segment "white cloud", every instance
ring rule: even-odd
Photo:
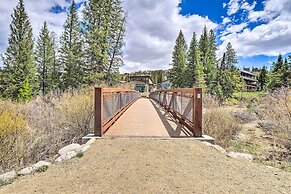
[[[236,25],[230,26],[227,31],[230,33],[224,33],[221,39],[224,42],[220,46],[220,50],[223,50],[228,42],[231,42],[236,50],[239,56],[251,56],[260,55],[275,56],[279,53],[285,54],[291,52],[291,6],[288,0],[266,0],[264,8],[262,11],[250,11],[249,16],[250,22],[255,21],[264,21],[265,23],[257,26],[252,29],[247,29],[244,23]],[[281,6],[276,4],[280,2]],[[239,25],[243,30],[238,27]]]
[[[124,6],[128,13],[127,28],[127,32],[125,41],[126,43],[124,50],[125,67],[121,68],[123,72],[128,71],[133,71],[147,69],[161,69],[170,68],[169,64],[171,61],[171,56],[176,38],[180,29],[183,30],[185,36],[188,43],[188,45],[194,30],[199,36],[205,24],[209,29],[217,27],[217,24],[213,23],[206,17],[202,17],[198,15],[183,16],[179,14],[179,9],[178,5],[180,1],[178,0],[163,0],[159,1],[153,0],[142,1],[138,0],[125,0]]]
[[[240,0],[230,0],[230,2],[226,5],[228,5],[228,9],[227,13],[229,16],[234,14],[237,13],[237,12],[240,8],[240,3],[239,5]]]

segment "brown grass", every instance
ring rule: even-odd
[[[39,160],[48,159],[55,155],[61,147],[70,143],[80,141],[81,137],[93,131],[93,92],[90,90],[84,90],[80,91],[70,91],[62,94],[58,93],[54,93],[44,96],[39,96],[34,100],[23,105],[18,104],[7,101],[0,101],[0,165],[1,163],[0,171],[7,170],[17,166],[20,167],[24,165],[36,162]]]
[[[222,108],[211,108],[207,110],[206,110],[203,116],[203,127],[204,133],[211,136],[215,138],[215,143],[220,145],[224,147],[228,147],[230,143],[231,140],[235,138],[236,134],[242,129],[241,125],[238,120],[227,111]]]

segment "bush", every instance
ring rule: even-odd
[[[42,166],[37,169],[36,168],[36,172],[43,172],[47,171],[48,167],[49,166],[45,165],[43,166]]]
[[[291,152],[291,90],[287,88],[282,88],[266,95],[259,100],[255,105],[255,111],[262,121],[259,123],[263,130],[268,134],[277,137],[275,142],[284,145]]]
[[[228,147],[230,142],[236,135],[236,134],[242,130],[242,128],[237,119],[231,115],[231,113],[226,111],[221,108],[212,108],[208,110],[207,109],[203,116],[203,127],[204,133],[205,133],[215,138],[215,143],[220,145],[224,147]]]
[[[39,96],[35,99],[23,105],[6,101],[0,101],[0,162],[1,166],[0,171],[8,170],[12,168],[34,163],[40,160],[48,159],[55,155],[60,148],[71,143],[80,141],[82,137],[93,131],[93,92],[90,90],[83,90],[79,91],[70,91],[63,93],[56,92],[43,96]]]
[[[16,105],[10,102],[5,102],[1,101],[0,104],[0,172],[8,168],[12,168],[16,166],[21,164],[24,154],[24,145],[26,138],[28,134],[28,127],[24,115],[22,115]]]

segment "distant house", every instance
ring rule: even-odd
[[[164,90],[171,89],[172,84],[171,84],[170,80],[166,80],[158,84],[157,85],[157,89],[160,90]]]
[[[245,82],[246,85],[245,90],[246,91],[256,91],[257,87],[257,83],[258,83],[257,79],[257,75],[254,74],[250,72],[245,70],[241,70],[240,73],[240,75]]]
[[[154,90],[154,85],[152,80],[150,76],[130,76],[130,83],[133,89],[143,93],[143,92],[148,93]]]

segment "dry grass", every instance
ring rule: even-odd
[[[207,110],[206,110],[203,116],[203,125],[204,133],[205,133],[215,138],[215,143],[220,145],[224,147],[228,147],[230,143],[231,140],[235,138],[236,134],[242,129],[240,122],[228,111],[222,109],[224,108],[211,108]]]
[[[7,170],[17,166],[20,167],[27,164],[50,158],[56,154],[61,147],[70,143],[79,141],[81,137],[93,130],[93,92],[90,90],[84,90],[80,91],[70,91],[62,94],[58,93],[54,93],[44,96],[40,96],[28,103],[22,105],[6,101],[0,101],[0,162],[1,166],[0,171]]]

